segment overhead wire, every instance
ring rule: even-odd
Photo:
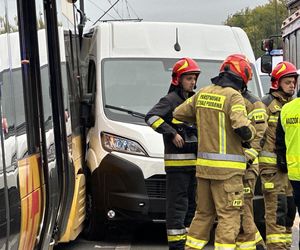
[[[120,19],[121,18],[122,20],[122,17],[119,13],[117,9],[116,9],[111,2],[111,0],[107,0],[111,6],[112,6],[114,7],[112,7],[115,12],[116,12]]]
[[[88,1],[95,6],[104,13],[107,11],[104,10],[92,0],[86,0]],[[116,19],[115,17],[108,13],[107,13],[111,18]]]
[[[102,17],[106,15],[119,1],[120,0],[116,0],[116,1],[110,8],[106,10],[106,12],[99,17],[93,24],[94,25],[99,21],[103,18]]]
[[[133,8],[129,2],[128,0],[125,0],[130,9],[131,9],[137,18],[140,19],[136,12],[135,12]]]

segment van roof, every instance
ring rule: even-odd
[[[241,53],[246,55],[253,64],[256,61],[248,38],[245,32],[241,29],[237,27],[231,27],[223,25],[215,25],[188,23],[156,22],[110,22],[106,23],[100,23],[92,29],[99,31],[97,32],[102,44],[108,43],[107,48],[109,48],[109,57],[136,57],[173,58],[190,57],[196,59],[223,60],[230,54],[237,53]],[[176,31],[177,37],[181,50],[177,51],[173,48],[176,41]]]

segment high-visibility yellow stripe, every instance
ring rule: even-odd
[[[287,234],[286,237],[286,239],[288,243],[292,243],[292,234]]]
[[[169,235],[167,236],[168,242],[180,241],[185,240],[186,240],[186,235]]]
[[[174,166],[174,167],[187,166],[192,166],[196,165],[196,160],[166,160],[164,161],[165,165],[165,166],[169,167]]]
[[[188,235],[186,241],[186,245],[193,248],[198,249],[203,249],[206,244],[209,242],[204,240],[199,240]]]
[[[153,123],[152,123],[151,127],[155,130],[163,123],[164,123],[164,120],[161,118],[160,118],[157,120]]]
[[[268,243],[284,243],[288,242],[287,238],[287,234],[271,234],[266,236],[267,242]]]
[[[249,154],[255,158],[258,156],[258,153],[255,149],[251,148],[250,149],[246,149],[245,151],[248,155]]]
[[[263,117],[267,117],[267,114],[265,109],[255,109],[248,114],[248,119],[251,120],[254,116],[255,120],[261,120],[265,118]],[[260,118],[262,119],[257,119]]]
[[[254,239],[254,241],[236,242],[236,250],[255,250],[256,248],[256,243],[257,243]]]
[[[236,248],[236,244],[224,244],[215,242],[214,247],[215,245],[215,250],[235,250]]]
[[[173,125],[174,124],[183,124],[183,122],[178,120],[174,118],[172,120]]]
[[[221,168],[242,169],[240,170],[242,170],[246,168],[246,163],[242,162],[226,161],[213,160],[205,159],[198,158],[196,164],[202,166],[212,167]]]
[[[268,122],[273,123],[279,122],[278,121],[278,116],[271,115],[268,120]]]
[[[255,239],[256,243],[257,243],[263,240],[263,239],[259,231],[257,231],[255,235]]]
[[[225,120],[225,114],[223,112],[219,112],[219,153],[222,154],[226,154],[226,137]]]
[[[230,108],[232,109],[236,108],[245,109],[245,106],[240,104],[235,104],[237,105],[234,105]]]
[[[276,164],[276,158],[270,157],[259,157],[259,163],[275,164]]]
[[[231,107],[231,111],[234,112],[241,111],[246,115],[247,115],[246,108],[245,106],[241,105],[234,105]]]

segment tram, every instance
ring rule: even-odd
[[[85,178],[83,164],[83,152],[80,121],[80,96],[81,82],[78,63],[79,42],[78,38],[76,5],[65,0],[58,1],[46,0],[29,1],[25,0],[0,0],[0,117],[1,121],[0,150],[0,249],[48,249],[58,242],[67,242],[76,238],[83,228],[85,217]]]

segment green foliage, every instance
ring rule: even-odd
[[[226,25],[240,27],[246,32],[248,36],[256,57],[260,57],[264,53],[261,49],[261,42],[262,40],[271,36],[276,35],[280,36],[281,34],[280,28],[283,20],[287,18],[288,14],[286,6],[286,0],[269,0],[269,3],[257,7],[253,9],[246,8],[239,11],[234,14],[230,15],[224,23]],[[275,47],[281,47],[281,38],[275,40]]]

